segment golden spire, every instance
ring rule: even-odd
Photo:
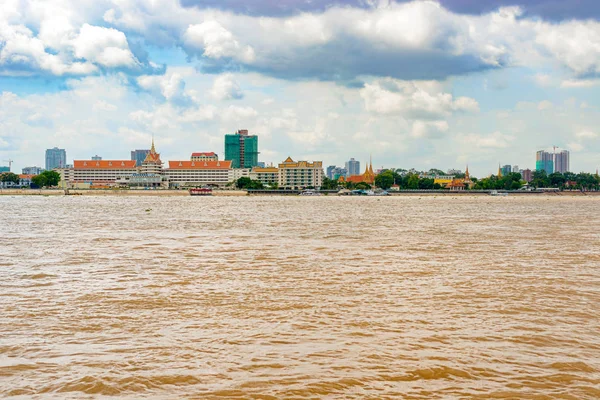
[[[499,164],[497,177],[500,178],[503,176],[502,173],[501,169],[500,164]]]
[[[372,153],[370,156],[369,171],[369,173],[372,175],[374,175],[372,164]]]
[[[154,140],[154,133],[152,136],[152,143],[150,152],[152,153],[156,153],[155,149]]]
[[[465,176],[465,180],[470,180],[470,177],[468,165],[466,167]]]

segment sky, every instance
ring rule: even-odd
[[[68,162],[99,155],[106,159],[129,159],[131,150],[149,148],[153,136],[163,161],[189,159],[191,152],[214,151],[223,157],[224,135],[244,128],[259,136],[259,161],[277,164],[289,156],[297,160],[322,160],[325,165],[343,165],[351,156],[364,164],[372,156],[374,168],[463,169],[468,165],[473,176],[495,173],[500,163],[535,169],[535,151],[556,147],[571,151],[571,170],[593,172],[600,166],[600,3],[596,0],[417,0],[411,1],[371,0],[1,0],[0,5],[0,166],[13,159],[13,172],[28,166],[44,166],[45,148],[66,148]]]

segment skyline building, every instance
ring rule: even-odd
[[[505,165],[501,167],[502,176],[505,176],[509,175],[512,171],[512,169],[511,165]]]
[[[132,161],[136,161],[136,165],[137,167],[141,167],[146,157],[150,151],[149,149],[139,149],[131,151],[131,159]]]
[[[8,166],[0,166],[0,173],[6,172],[10,172],[10,167]]]
[[[354,158],[350,158],[350,160],[345,163],[345,168],[347,172],[346,178],[348,176],[356,175],[360,175],[360,161],[355,160]]]
[[[570,154],[568,150],[564,150],[559,153],[554,153],[554,172],[564,173],[566,172],[570,172]]]
[[[531,182],[532,180],[532,171],[528,168],[520,171],[522,179],[527,182]]]
[[[554,165],[553,154],[545,151],[541,150],[536,152],[536,171],[544,170],[549,175],[554,172]]]
[[[252,168],[258,166],[258,136],[248,134],[248,130],[239,130],[234,134],[225,134],[225,160],[232,161],[231,166],[233,168]]]
[[[335,169],[338,168],[334,165],[329,165],[326,170],[326,174],[327,178],[332,179],[333,179]]]
[[[98,161],[102,160],[102,157],[97,155],[93,156],[91,159],[94,161]]]
[[[56,168],[65,168],[67,164],[66,161],[66,149],[60,149],[54,146],[54,148],[46,150],[45,157],[45,169],[50,171]]]
[[[44,170],[43,168],[35,166],[31,166],[33,167],[26,167],[22,169],[22,174],[25,175],[37,175],[41,174]]]

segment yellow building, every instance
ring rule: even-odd
[[[279,188],[301,189],[308,187],[319,187],[322,185],[323,175],[322,161],[313,161],[315,162],[301,161],[295,162],[290,156],[283,163],[278,164],[278,184]]]
[[[272,166],[268,167],[254,167],[250,173],[250,178],[254,180],[260,181],[264,185],[271,186],[276,183],[278,184],[279,180],[279,168]]]

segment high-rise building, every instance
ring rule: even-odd
[[[321,160],[312,162],[302,161],[295,162],[289,156],[284,162],[280,163],[278,169],[279,173],[278,178],[278,184],[279,188],[298,189],[303,189],[307,187],[319,188],[322,184],[323,172]]]
[[[531,182],[532,180],[532,171],[529,169],[523,169],[525,170],[520,170],[521,176],[523,180],[527,182]]]
[[[505,165],[501,168],[502,176],[506,176],[510,174],[512,172],[512,168],[511,165]]]
[[[520,171],[519,166],[517,165],[513,165],[512,168],[512,172],[515,173],[519,173]]]
[[[545,170],[548,175],[554,172],[553,154],[542,150],[541,150],[536,153],[536,170],[538,171]]]
[[[332,179],[333,179],[334,173],[334,171],[337,167],[334,165],[329,165],[326,170],[326,174],[327,178]]]
[[[26,167],[22,169],[22,174],[25,175],[37,175],[41,174],[44,170],[40,167],[32,166],[34,167]]]
[[[91,159],[95,161],[99,161],[103,159],[101,158],[103,157],[96,155],[91,158]]]
[[[0,166],[0,173],[6,172],[10,172],[10,167],[8,166]]]
[[[564,150],[559,153],[554,154],[554,172],[559,172],[561,173],[570,172],[570,155],[569,151],[565,150]]]
[[[66,150],[55,147],[55,148],[46,150],[45,161],[45,169],[50,171],[56,168],[65,168],[67,164],[66,161]]]
[[[150,151],[149,149],[147,150],[143,149],[141,150],[137,150],[131,151],[131,159],[132,161],[136,161],[136,166],[138,167],[142,166],[142,164]]]
[[[229,134],[225,135],[225,160],[229,160],[232,161],[231,168],[252,168],[258,165],[258,136],[248,134],[248,130],[239,130],[234,134]]]
[[[347,176],[358,175],[360,175],[360,161],[358,161],[353,158],[350,159],[350,160],[345,163],[345,168],[347,171]]]

